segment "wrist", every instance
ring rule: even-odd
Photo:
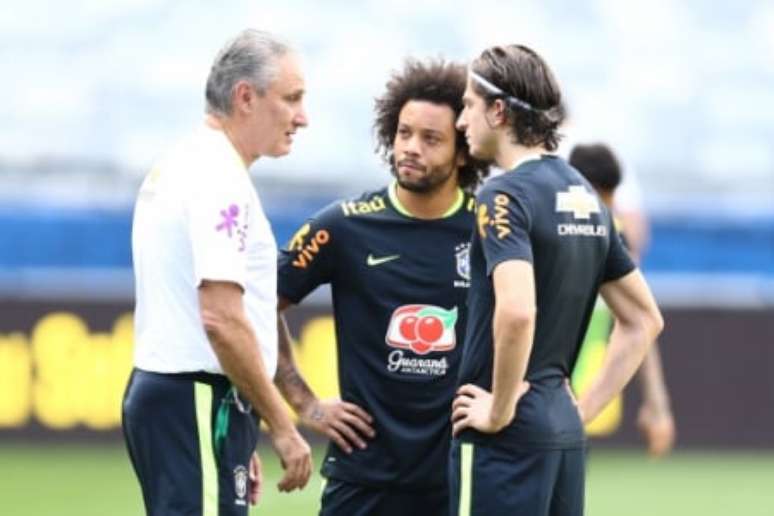
[[[496,410],[493,408],[490,414],[490,421],[491,425],[495,431],[499,431],[506,427],[514,419],[515,413],[515,406],[510,410]]]
[[[671,407],[668,399],[647,399],[643,401],[642,406],[643,409],[653,414],[671,414]]]
[[[302,409],[298,412],[300,421],[307,426],[313,426],[323,420],[325,415],[321,404],[319,400],[315,398],[310,400],[305,403]]]
[[[643,403],[640,409],[640,413],[645,417],[655,418],[659,418],[672,417],[672,410],[669,406],[669,404]]]
[[[296,431],[296,427],[290,417],[286,414],[283,415],[272,421],[266,421],[269,433],[275,436],[289,435]]]
[[[295,404],[294,408],[300,417],[306,417],[319,407],[319,401],[315,398],[306,398]]]

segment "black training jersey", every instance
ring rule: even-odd
[[[463,440],[486,442],[494,437],[498,444],[527,447],[573,447],[581,445],[584,439],[583,429],[566,382],[573,368],[601,283],[621,277],[635,268],[615,231],[611,215],[598,199],[587,181],[562,159],[554,156],[544,156],[540,159],[523,163],[514,170],[488,181],[477,196],[477,228],[473,235],[471,251],[471,287],[468,300],[469,319],[460,371],[460,384],[473,383],[491,391],[493,368],[493,327],[494,296],[492,273],[497,264],[507,260],[526,260],[534,265],[537,311],[534,340],[526,376],[532,387],[519,403],[516,418],[509,426],[493,436],[467,430],[462,436]]]
[[[374,417],[376,436],[364,451],[357,449],[349,456],[331,442],[322,470],[324,476],[365,484],[427,487],[444,485],[450,437],[450,416],[466,319],[465,301],[469,284],[469,244],[474,221],[474,197],[461,193],[447,216],[434,220],[419,220],[408,215],[394,195],[394,185],[347,201],[334,203],[321,211],[301,227],[279,258],[278,294],[296,304],[320,284],[331,284],[336,332],[339,382],[341,399],[360,405]]]

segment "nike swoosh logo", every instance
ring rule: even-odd
[[[382,257],[377,258],[370,254],[367,257],[367,266],[377,266],[400,258],[400,255],[393,255]]]

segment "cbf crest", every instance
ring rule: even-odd
[[[457,274],[461,279],[455,279],[454,283],[454,287],[459,288],[469,288],[470,284],[470,242],[463,242],[456,246],[455,248],[456,270]]]
[[[233,472],[234,476],[235,492],[237,498],[235,501],[235,505],[246,505],[246,498],[248,486],[248,470],[242,465],[238,465]]]

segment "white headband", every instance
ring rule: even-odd
[[[469,68],[469,76],[473,79],[491,94],[504,97],[509,104],[515,105],[527,110],[531,110],[538,111],[531,104],[505,92],[476,72]]]

